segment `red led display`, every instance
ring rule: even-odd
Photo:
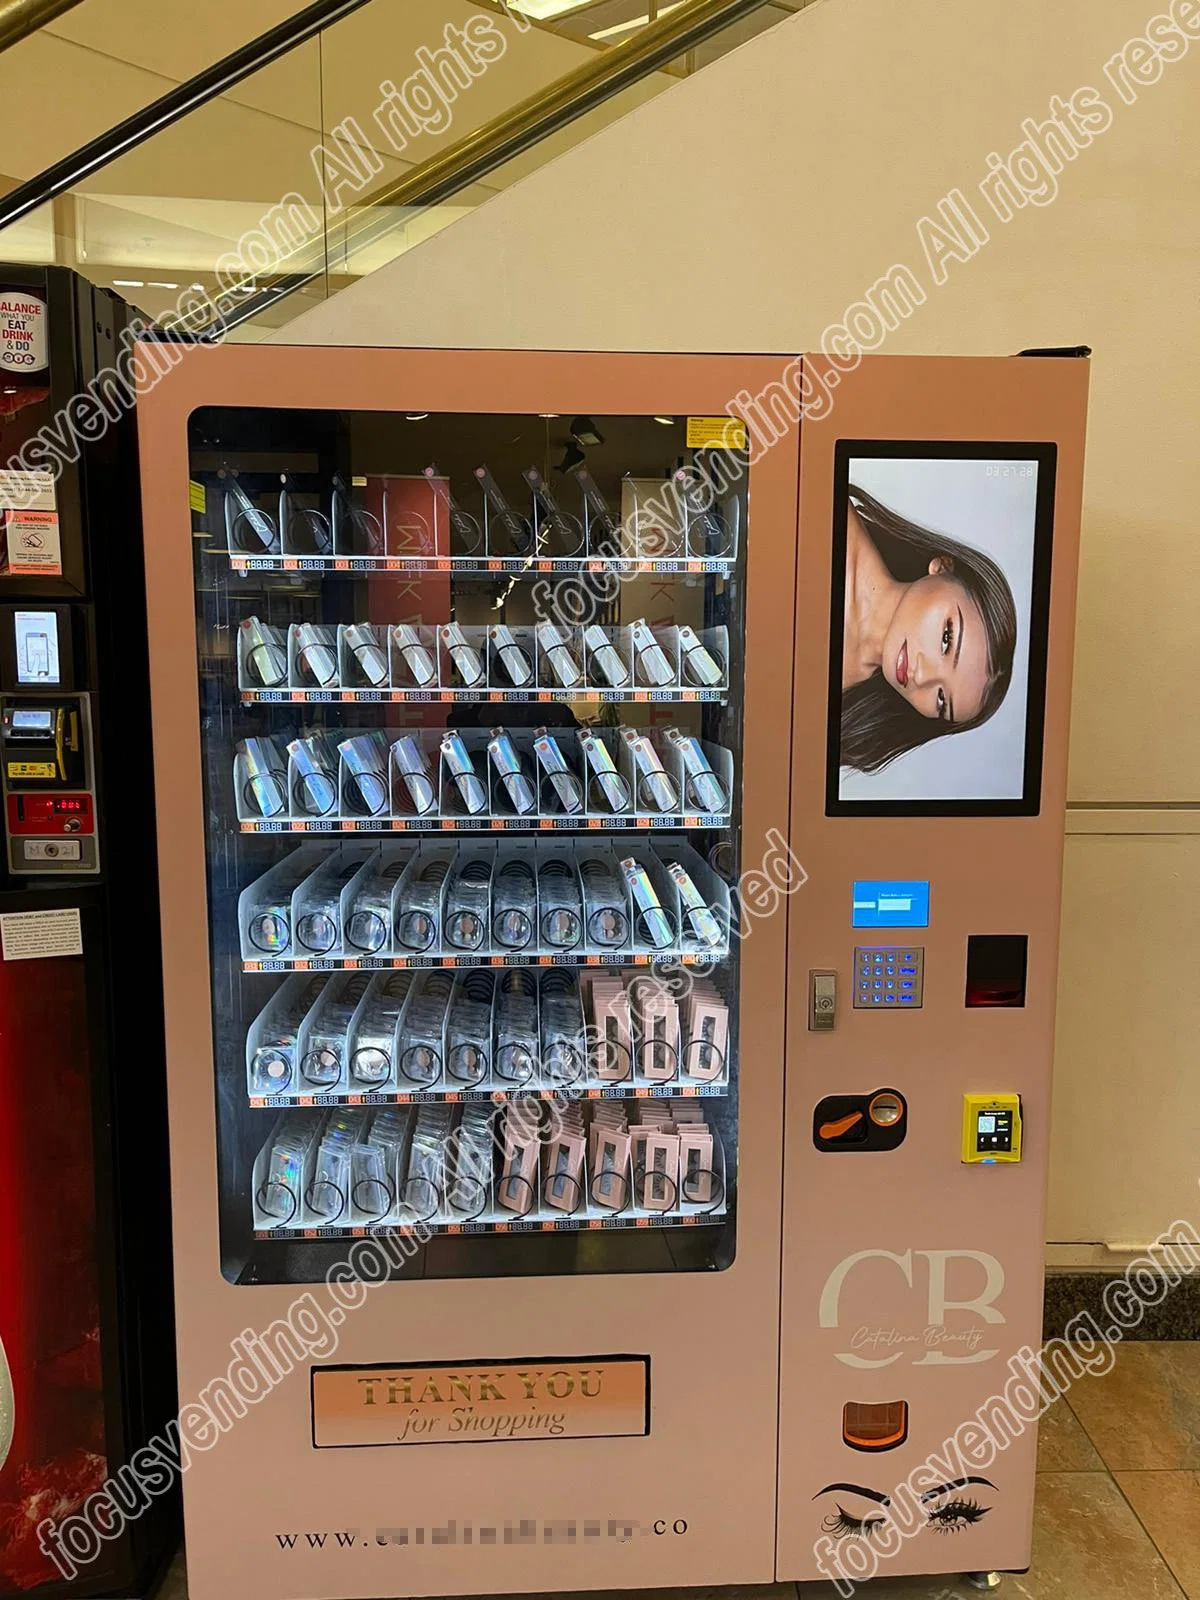
[[[87,794],[59,795],[23,792],[7,796],[7,821],[9,835],[57,836],[72,833],[90,834],[95,831],[92,798]]]

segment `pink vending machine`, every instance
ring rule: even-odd
[[[189,354],[140,401],[160,845],[189,1587],[197,1600],[252,1588],[269,1600],[619,1589],[858,1575],[856,1561],[904,1572],[1025,1566],[1033,1479],[1032,1432],[988,1464],[923,1482],[917,1527],[891,1551],[884,1527],[901,1483],[1002,1383],[1010,1357],[1038,1342],[1049,1063],[1086,363],[1075,360],[867,360],[853,374],[800,358],[232,348]]]

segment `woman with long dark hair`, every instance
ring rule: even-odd
[[[980,726],[996,712],[1010,685],[1017,634],[1016,610],[1009,586],[997,563],[981,552],[908,521],[863,490],[850,485],[847,521],[845,603],[842,670],[841,765],[874,773],[899,756],[935,738]]]

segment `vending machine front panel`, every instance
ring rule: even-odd
[[[777,363],[743,358],[228,348],[189,355],[140,400],[163,889],[181,1390],[203,1435],[185,1480],[190,1591],[200,1600],[252,1583],[265,1596],[483,1593],[771,1580],[773,1575],[785,905],[804,877],[787,841],[794,591],[798,424],[747,428],[738,400],[767,386]]]

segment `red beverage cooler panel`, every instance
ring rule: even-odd
[[[101,1487],[107,1473],[100,1343],[87,1003],[83,957],[0,961],[0,1593],[29,1590],[60,1577],[52,1561],[39,1547],[38,1525],[48,1518],[59,1521]]]

